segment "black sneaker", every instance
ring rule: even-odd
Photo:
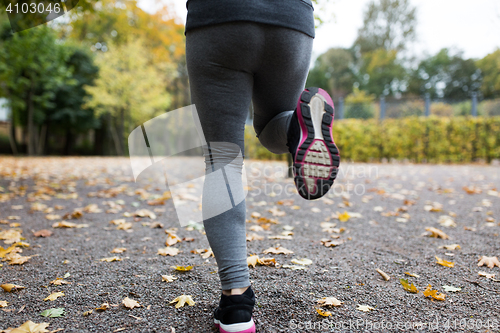
[[[294,180],[299,194],[304,198],[310,200],[318,199],[328,192],[336,178],[340,161],[339,151],[331,136],[334,114],[334,106],[331,98],[325,90],[318,88],[307,88],[302,93],[299,99],[288,130],[288,145],[293,161]]]
[[[219,328],[219,333],[255,333],[255,325],[252,317],[252,313],[255,303],[255,294],[250,286],[243,294],[227,296],[222,293],[220,302],[214,313],[214,325]]]

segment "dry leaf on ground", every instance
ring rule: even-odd
[[[316,310],[318,314],[324,317],[328,317],[332,315],[330,311],[326,311],[319,308],[316,309]]]
[[[162,275],[162,281],[168,282],[172,282],[177,279],[177,277],[170,275]]]
[[[113,257],[103,258],[99,260],[105,262],[122,261],[122,259],[118,257],[114,256],[116,257]]]
[[[443,266],[448,267],[454,267],[454,263],[452,262],[447,261],[440,258],[436,256],[435,255],[436,263],[437,263]]]
[[[157,255],[167,256],[176,256],[180,251],[179,249],[171,247],[164,247],[166,248],[158,249]]]
[[[271,247],[263,251],[264,254],[270,254],[268,253],[275,254],[293,254],[294,252],[285,248],[281,247]]]
[[[125,252],[128,249],[124,248],[115,248],[111,251],[110,252],[110,253],[114,253],[116,254]]]
[[[442,248],[448,250],[454,250],[462,248],[459,246],[461,245],[455,244],[450,244],[452,245],[447,245],[439,246],[439,248]]]
[[[360,305],[358,304],[356,309],[364,312],[368,312],[375,309],[375,308],[372,307],[367,305]]]
[[[34,236],[37,237],[49,237],[53,234],[52,231],[45,229],[41,229],[43,230],[40,230],[36,232],[34,232]]]
[[[136,307],[141,307],[141,305],[136,301],[127,297],[124,300],[123,298],[122,304],[127,308],[132,309]]]
[[[176,266],[172,266],[170,267],[178,271],[189,271],[194,267],[190,265],[191,266],[182,266],[178,265]]]
[[[376,269],[376,270],[384,279],[386,281],[390,280],[390,276],[386,273],[379,269]]]
[[[417,293],[419,292],[415,285],[412,283],[410,284],[407,279],[402,279],[401,277],[400,282],[405,290],[412,293]]]
[[[59,297],[65,296],[66,295],[62,292],[55,292],[51,294],[44,299],[44,301],[49,301],[47,300],[53,301],[57,299]]]
[[[3,291],[9,292],[13,292],[21,289],[25,289],[25,287],[23,286],[12,284],[4,284],[0,285],[1,288],[5,290]]]
[[[317,299],[317,303],[322,305],[323,306],[340,306],[344,303],[333,297],[324,297],[318,300]]]
[[[16,328],[11,331],[8,332],[11,333],[45,333],[49,332],[46,328],[51,324],[49,323],[40,323],[38,324],[33,322],[29,320],[30,321],[27,321],[17,328]]]
[[[432,290],[432,288],[430,284],[429,284],[425,291],[423,292],[424,296],[429,297],[431,297],[437,300],[444,301],[445,299],[445,295],[441,293],[438,293],[437,290]]]
[[[305,258],[301,258],[303,259],[292,259],[291,262],[295,264],[305,266],[310,265],[314,262],[312,260]]]
[[[429,237],[432,237],[445,239],[449,239],[449,236],[442,231],[442,230],[432,227],[428,227],[424,229],[432,234],[429,235]]]
[[[55,223],[51,226],[54,228],[84,228],[88,227],[88,224],[77,224],[65,221],[62,221],[60,222]]]
[[[172,301],[168,304],[177,303],[175,306],[177,308],[183,307],[186,303],[190,306],[192,306],[196,303],[193,300],[191,295],[182,295],[177,297]]]
[[[489,257],[483,256],[477,261],[479,261],[478,266],[482,266],[485,265],[489,268],[494,268],[492,267],[496,266],[500,267],[500,263],[497,257]]]
[[[3,307],[7,307],[8,306],[8,302],[6,301],[0,301],[0,308]]]

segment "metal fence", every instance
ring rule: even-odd
[[[462,100],[436,99],[431,99],[429,95],[422,98],[383,98],[371,103],[347,103],[341,98],[335,101],[336,119],[355,118],[377,118],[381,119],[390,118],[402,118],[412,116],[429,116],[431,115],[443,117],[464,116],[481,116],[485,117],[500,116],[500,99],[483,100],[479,100],[477,95],[473,94],[470,99]]]

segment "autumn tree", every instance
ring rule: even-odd
[[[476,63],[480,70],[483,76],[483,80],[481,88],[484,97],[489,98],[493,98],[500,97],[500,48],[494,52],[489,54],[480,60]]]
[[[335,97],[345,97],[353,90],[353,86],[357,79],[354,70],[354,58],[352,52],[349,50],[341,48],[333,48],[322,54],[316,59],[314,67],[310,70],[306,85],[307,86],[315,86],[322,87],[331,93],[331,95]]]
[[[171,98],[164,88],[164,76],[159,67],[151,64],[149,50],[141,39],[138,38],[117,46],[112,42],[108,43],[109,49],[105,52],[100,52],[95,59],[100,70],[94,86],[86,86],[85,91],[90,95],[83,107],[95,109],[96,115],[110,115],[114,120],[111,124],[110,128],[116,150],[119,155],[123,155],[125,151],[125,129],[126,121],[130,125],[144,122],[152,118],[169,106]]]
[[[416,25],[417,21],[416,14],[416,8],[411,5],[409,0],[377,0],[369,3],[364,15],[364,21],[363,25],[358,31],[358,36],[354,45],[362,53],[370,52],[379,49],[403,51],[407,48],[408,44],[414,41],[416,37]]]
[[[396,50],[386,50],[380,47],[379,49],[365,53],[363,56],[360,72],[362,76],[360,88],[368,92],[377,96],[390,95],[396,95],[404,91],[404,80],[407,72],[397,57],[398,53]]]

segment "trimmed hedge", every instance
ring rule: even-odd
[[[335,122],[332,130],[335,141],[339,148],[342,159],[360,162],[379,161],[384,158],[401,160],[408,159],[413,162],[450,163],[464,163],[482,160],[489,162],[494,159],[500,159],[500,117],[477,118],[469,117],[457,117],[445,118],[432,116],[430,117],[412,117],[397,119],[376,120],[346,119]],[[245,133],[246,147],[246,156],[250,158],[261,159],[286,160],[286,155],[275,155],[267,151],[259,142],[252,128],[248,126]]]

